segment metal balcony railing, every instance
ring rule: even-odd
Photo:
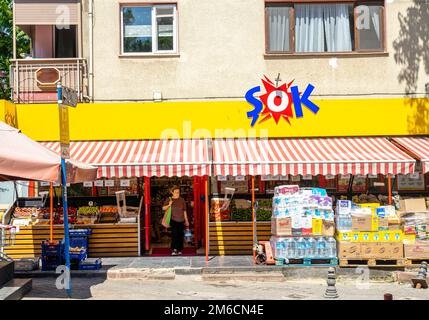
[[[77,90],[79,102],[83,102],[88,99],[87,86],[87,65],[85,59],[75,58],[67,58],[61,59],[54,58],[50,59],[19,59],[11,60],[10,81],[10,85],[12,89],[12,99],[14,103],[28,104],[35,103],[51,103],[57,101],[56,88],[57,83],[61,78],[61,85]]]

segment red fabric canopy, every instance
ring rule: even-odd
[[[414,172],[415,160],[386,139],[378,137],[358,137],[354,138],[302,138],[280,139],[218,139],[213,141],[213,153],[214,175],[285,175],[290,174],[294,175],[357,174],[405,174]]]
[[[18,130],[0,121],[0,180],[31,180],[57,182],[61,181],[61,157],[39,143],[32,140]],[[74,183],[95,180],[96,176],[97,168],[72,160],[67,160],[67,182]]]

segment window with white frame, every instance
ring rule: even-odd
[[[177,52],[177,31],[176,33],[177,14],[176,5],[136,6],[138,5],[128,6],[121,7],[121,50],[122,54],[140,54],[163,53],[173,53]]]

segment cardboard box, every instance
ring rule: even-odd
[[[361,255],[361,250],[360,243],[342,242],[338,242],[338,257],[341,259],[356,259],[360,257]]]
[[[400,259],[404,257],[404,247],[402,243],[398,242],[390,242],[392,243],[388,243],[388,258],[393,259]]]
[[[333,237],[335,234],[335,223],[334,221],[322,220],[322,236],[331,237]]]
[[[271,230],[273,235],[278,236],[288,236],[292,235],[291,221],[290,217],[279,218],[275,218],[273,217],[271,221]]]
[[[379,231],[384,230],[389,230],[389,222],[387,217],[378,217],[378,229]]]
[[[409,212],[422,212],[427,211],[426,203],[425,198],[413,198],[409,199],[399,200],[400,210],[402,212],[408,213]]]
[[[352,214],[352,231],[378,231],[378,217],[374,214]]]
[[[361,253],[354,256],[346,257],[349,259],[354,258],[359,259],[357,258],[366,259],[381,259],[388,260],[399,259],[403,258],[403,244],[399,242],[388,242],[384,243],[368,242],[360,242],[352,244],[360,248],[355,250]],[[343,255],[345,256],[348,252],[345,252]]]
[[[378,256],[378,252],[379,246],[378,248],[377,243],[367,242],[369,243],[359,243],[361,252],[360,258],[366,259],[377,258]]]
[[[413,244],[404,244],[404,254],[405,258],[416,259],[429,259],[429,241],[417,241]]]

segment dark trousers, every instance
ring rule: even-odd
[[[170,224],[172,233],[172,237],[171,248],[172,250],[177,249],[175,250],[181,251],[183,250],[184,234],[184,222],[179,222],[172,220],[171,219]]]

